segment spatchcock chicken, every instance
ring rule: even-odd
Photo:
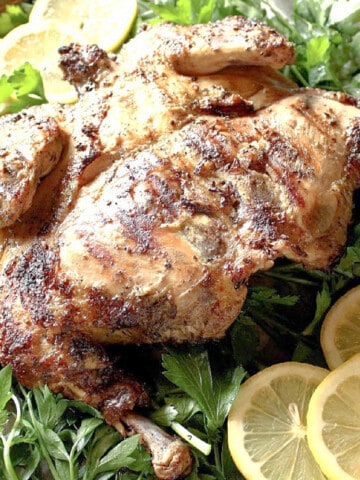
[[[294,46],[268,26],[235,16],[212,24],[182,26],[166,23],[146,29],[125,45],[118,56],[107,55],[96,46],[68,45],[60,49],[60,63],[65,76],[79,91],[78,103],[68,106],[45,104],[0,119],[1,140],[0,165],[1,280],[0,363],[11,365],[18,380],[28,388],[47,384],[51,390],[100,408],[107,422],[125,434],[138,433],[151,452],[154,469],[158,479],[172,480],[190,473],[192,461],[188,447],[138,413],[148,400],[144,386],[121,365],[121,349],[128,345],[194,342],[221,338],[240,313],[245,298],[248,278],[257,271],[270,268],[280,256],[313,268],[327,268],[341,254],[351,216],[353,191],[360,185],[360,103],[346,94],[299,88],[278,71],[294,61]],[[110,345],[118,351],[120,359],[115,362],[107,350]]]

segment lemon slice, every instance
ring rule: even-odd
[[[310,401],[307,418],[308,428],[308,441],[313,454],[327,477],[331,480],[360,480],[360,354],[357,354],[330,373],[316,389]]]
[[[228,439],[230,452],[238,468],[247,480],[323,480],[324,477],[308,446],[306,438],[306,416],[309,400],[315,389],[328,374],[328,370],[308,364],[293,362],[286,362],[271,366],[252,376],[241,386],[238,394],[230,410],[228,420]]]
[[[29,23],[21,25],[15,28],[0,41],[0,64],[2,69],[2,73],[9,75],[15,70],[27,62],[40,71],[43,80],[45,93],[47,100],[62,103],[70,103],[77,100],[77,94],[75,88],[68,82],[62,79],[62,73],[58,65],[59,57],[58,48],[73,41],[80,43],[86,43],[81,33],[75,29],[59,22],[51,21],[45,21],[34,24]]]
[[[327,363],[330,369],[334,369],[353,355],[360,352],[360,285],[350,290],[337,301],[331,308],[327,314],[322,325],[320,339],[322,350]]]
[[[106,51],[115,51],[121,45],[128,35],[137,14],[137,0],[36,0],[30,16],[30,22],[36,22],[48,19],[57,20],[72,26],[77,29],[81,30],[88,43],[96,44]]]

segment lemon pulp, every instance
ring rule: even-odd
[[[357,354],[332,371],[316,389],[310,401],[307,417],[308,427],[308,440],[311,451],[327,477],[331,480],[360,480],[360,354]]]
[[[36,0],[30,16],[30,22],[32,23],[49,19],[60,21],[81,31],[87,43],[96,44],[106,51],[115,51],[121,45],[128,35],[137,14],[137,0]]]
[[[334,369],[355,354],[360,352],[360,285],[350,290],[339,299],[331,308],[327,314],[322,325],[320,338],[322,350],[327,363],[330,369]]]
[[[326,369],[296,362],[285,362],[265,369],[252,377],[242,385],[229,413],[228,428],[229,448],[235,463],[247,480],[291,480],[323,480],[324,477],[309,448],[306,435],[307,430],[306,421],[307,406],[315,389],[328,373]]]
[[[16,69],[28,62],[36,69],[40,70],[44,85],[45,95],[48,100],[63,103],[70,103],[76,101],[77,95],[75,88],[68,82],[62,79],[63,76],[58,64],[59,59],[58,48],[73,41],[83,43],[84,39],[80,32],[67,25],[53,21],[44,21],[33,24],[29,23],[18,26],[2,39],[0,43],[0,62],[2,66],[2,71],[9,75]]]

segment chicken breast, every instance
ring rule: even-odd
[[[46,105],[2,118],[0,129],[14,128],[4,144],[3,158],[24,158],[9,181],[5,166],[0,181],[12,214],[2,212],[2,250],[0,280],[0,362],[12,365],[15,375],[27,388],[46,383],[54,391],[101,408],[106,420],[126,434],[126,428],[139,432],[152,450],[157,477],[172,480],[191,470],[191,456],[184,444],[153,427],[133,411],[147,403],[145,388],[122,366],[127,345],[191,342],[222,338],[242,309],[249,277],[259,270],[271,268],[276,259],[283,256],[312,268],[327,268],[341,253],[351,215],[353,191],[360,185],[360,104],[345,94],[298,88],[276,70],[294,59],[293,45],[268,27],[236,17],[212,24],[186,27],[167,24],[148,29],[126,45],[118,57],[109,57],[96,46],[83,47],[72,45],[61,49],[61,64],[67,78],[80,90],[80,101],[72,106]],[[108,345],[117,346],[117,362],[108,354]]]
[[[35,161],[28,159],[26,177],[33,177],[34,188],[24,189],[20,197],[13,195],[10,220],[0,219],[0,226],[6,226],[16,220],[31,204],[34,191],[42,174],[39,167],[44,149],[51,145],[55,129],[57,138],[61,139],[61,148],[68,149],[66,171],[59,201],[64,208],[83,183],[113,162],[113,156],[153,143],[162,135],[178,129],[201,114],[220,115],[241,115],[270,103],[274,100],[288,94],[289,89],[297,87],[274,69],[294,60],[294,48],[288,41],[268,27],[237,17],[231,17],[219,23],[184,27],[165,24],[146,30],[124,46],[118,58],[108,55],[96,46],[81,47],[74,44],[61,49],[60,65],[63,69],[65,77],[79,89],[80,101],[73,106],[47,105],[24,111],[11,119],[7,116],[0,121],[0,128],[5,139],[4,152],[11,150],[11,145],[18,143]],[[185,58],[197,66],[192,69],[187,66],[188,74],[180,73]],[[44,147],[37,143],[42,142],[36,129],[47,137]],[[60,157],[54,153],[52,168]],[[210,73],[198,75],[207,69]],[[50,117],[52,124],[47,126]],[[220,70],[228,66],[225,72]]]

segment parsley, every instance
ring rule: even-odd
[[[0,114],[10,113],[14,113],[32,105],[39,105],[46,102],[42,78],[39,71],[35,69],[27,62],[18,69],[14,71],[12,75],[8,76],[4,74],[0,77]]]
[[[146,465],[149,472],[149,455],[139,445],[139,436],[135,435],[126,439],[121,439],[120,435],[111,427],[104,424],[101,414],[95,409],[79,402],[73,402],[51,392],[46,386],[28,392],[20,386],[18,389],[12,388],[12,370],[7,366],[0,371],[0,478],[11,480],[25,480],[38,477],[44,469],[44,464],[54,480],[102,480],[112,477],[115,472],[125,467],[137,472],[139,465]]]
[[[223,426],[230,407],[245,373],[242,368],[235,369],[230,376],[221,376],[213,378],[207,352],[203,352],[197,355],[186,353],[174,353],[171,355],[164,355],[163,360],[163,364],[165,368],[164,376],[176,385],[190,397],[194,400],[199,409],[204,415],[204,426],[211,437],[217,430]]]
[[[360,58],[359,54],[360,34],[357,23],[360,19],[360,2],[353,2],[352,6],[345,0],[324,4],[324,2],[317,0],[306,2],[296,0],[294,4],[293,23],[293,30],[285,32],[296,45],[297,59],[296,66],[290,67],[290,74],[299,82],[305,86],[336,90],[343,90],[356,96],[360,97]]]
[[[176,1],[172,0],[152,2],[151,1],[142,0],[138,2],[139,6],[139,20],[149,21],[153,23],[160,21],[169,21],[180,24],[206,23],[206,22],[219,20],[230,15],[242,15],[251,18],[255,18],[264,17],[266,13],[264,7],[267,3],[254,0],[237,0],[233,1],[221,0],[180,0]]]
[[[152,5],[152,10],[160,15],[162,19],[174,22],[186,24],[202,23],[211,21],[216,0],[195,0],[191,2],[184,0],[179,0],[177,4],[157,5]]]
[[[223,469],[220,451],[225,447],[226,438],[223,429],[229,410],[234,399],[246,374],[245,370],[240,366],[221,374],[214,374],[209,361],[208,351],[194,352],[173,352],[163,356],[164,376],[179,388],[179,392],[176,396],[172,393],[165,401],[167,406],[163,413],[163,417],[167,417],[168,424],[181,436],[185,438],[189,443],[202,452],[208,454],[212,451],[214,459],[214,468],[218,475]],[[205,457],[199,455],[198,459],[199,465],[206,465],[207,461]],[[195,451],[195,455],[199,454]]]
[[[13,29],[18,26],[27,22],[28,22],[29,16],[32,6],[28,3],[22,3],[18,5],[6,5],[5,11],[0,14],[0,37],[3,37]]]
[[[205,23],[218,20],[230,15],[243,15],[252,18],[264,15],[264,11],[260,6],[259,2],[251,0],[239,0],[231,2],[222,0],[178,0],[177,2],[171,1],[153,3],[147,2],[141,2],[139,3],[147,4],[151,11],[157,16],[156,21],[170,21],[176,23],[188,25],[198,23]]]

